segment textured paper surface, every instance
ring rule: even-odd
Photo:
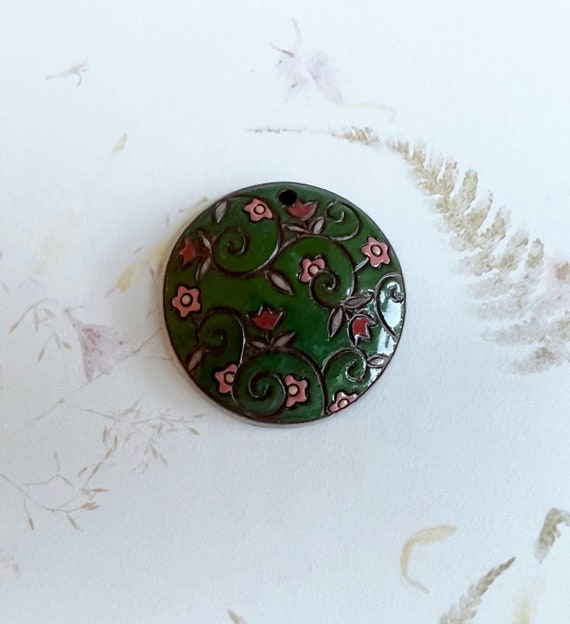
[[[0,319],[0,621],[10,623],[135,622],[271,624],[413,622],[547,624],[564,621],[570,609],[570,459],[570,304],[569,59],[566,27],[570,14],[566,3],[417,2],[297,3],[100,2],[0,2]],[[237,188],[272,180],[294,180],[328,188],[353,201],[374,218],[396,248],[407,281],[407,319],[398,353],[379,383],[346,412],[307,426],[283,429],[254,427],[220,411],[187,381],[170,356],[160,313],[160,278],[164,261],[181,228],[211,201]]]

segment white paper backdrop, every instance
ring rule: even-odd
[[[0,1],[0,618],[5,623],[135,622],[271,624],[411,622],[562,623],[570,609],[569,459],[570,165],[568,10],[567,3],[417,2],[239,2],[100,3]],[[208,203],[234,189],[260,182],[289,179],[329,188],[367,210],[397,249],[407,283],[408,309],[402,343],[388,373],[353,408],[330,419],[294,429],[258,428],[236,420],[201,396],[168,357],[160,316],[160,271],[179,230]],[[481,226],[452,210],[461,205],[490,212]],[[86,351],[86,333],[98,331],[101,354]],[[511,216],[479,238],[500,209]],[[448,187],[444,171],[457,162],[457,181]],[[427,158],[409,156],[423,143]],[[495,569],[516,556],[509,569]]]

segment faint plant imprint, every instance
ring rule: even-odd
[[[295,96],[298,92],[308,89],[315,88],[334,104],[343,104],[343,97],[337,84],[336,71],[332,64],[328,55],[325,51],[319,50],[305,54],[302,49],[303,45],[302,35],[297,22],[293,19],[293,24],[295,32],[295,43],[292,49],[283,49],[274,45],[272,47],[280,54],[276,66],[278,75],[282,76],[286,83],[288,96]]]
[[[405,141],[389,141],[383,144],[407,164],[421,192],[432,200],[433,210],[447,234],[452,248],[463,255],[459,268],[476,279],[470,286],[471,297],[477,302],[476,313],[490,326],[482,335],[486,339],[526,354],[521,357],[513,356],[510,366],[517,373],[541,372],[570,362],[570,261],[546,255],[542,241],[538,238],[532,239],[523,229],[512,230],[509,212],[503,208],[494,209],[492,195],[478,199],[478,179],[476,171],[468,170],[461,175],[457,163],[439,158],[428,159],[425,146],[419,145],[413,148]],[[377,133],[371,128],[350,127],[341,131],[313,131],[380,151],[382,143]],[[258,133],[313,133],[305,129],[260,127],[249,130]]]
[[[80,86],[82,82],[82,74],[88,69],[87,62],[83,62],[70,67],[66,70],[60,73],[47,75],[45,77],[46,80],[49,80],[59,78],[63,78],[74,75],[78,77],[78,81],[77,86]]]
[[[447,613],[441,616],[440,620],[440,624],[466,624],[474,619],[477,612],[477,608],[481,605],[482,598],[489,588],[498,577],[511,566],[515,559],[514,557],[506,562],[492,569],[475,584],[470,587],[467,594],[461,597],[458,605],[453,605]]]
[[[66,319],[75,331],[81,349],[86,377],[88,382],[92,381],[97,374],[108,374],[116,362],[123,360],[130,356],[133,352],[132,348],[123,340],[118,330],[105,325],[89,324],[79,321],[69,308],[62,309],[55,300],[48,298],[43,298],[28,307],[20,317],[9,329],[9,333],[16,331],[27,317],[31,317],[36,333],[41,329],[48,330],[49,335],[37,355],[37,362],[42,361],[50,344],[54,343],[58,350],[64,349],[71,350],[72,346],[66,335],[68,329],[62,321]]]
[[[104,325],[92,324],[86,324],[78,320],[68,308],[64,312],[70,321],[77,334],[82,353],[85,373],[88,383],[92,381],[97,373],[104,374],[109,374],[116,362],[126,359],[132,353],[132,349],[123,339],[119,331],[115,328]]]
[[[83,466],[77,476],[88,474],[90,479],[101,470],[108,462],[117,461],[120,455],[120,463],[130,465],[131,471],[146,472],[152,462],[160,462],[166,466],[168,462],[160,446],[163,441],[174,434],[185,433],[198,436],[199,432],[194,425],[196,419],[200,418],[202,414],[177,416],[171,414],[170,410],[165,410],[157,415],[149,415],[141,409],[138,400],[126,409],[116,412],[104,412],[92,409],[82,408],[82,411],[92,414],[101,418],[104,422],[101,439],[104,448],[100,459],[93,466],[87,465]]]
[[[108,489],[93,486],[91,482],[94,475],[85,476],[81,479],[75,479],[70,475],[64,475],[61,471],[60,462],[58,454],[54,452],[55,469],[50,477],[43,481],[22,483],[0,472],[0,478],[7,483],[20,494],[25,515],[30,528],[35,531],[36,525],[34,518],[38,512],[44,512],[65,518],[75,529],[79,529],[77,518],[80,512],[93,511],[101,506],[97,498]]]
[[[126,133],[122,135],[122,136],[117,142],[113,148],[111,153],[116,154],[122,151],[125,147],[128,139],[128,135]]]
[[[402,549],[400,561],[401,572],[403,577],[409,584],[426,593],[430,591],[420,582],[410,577],[408,572],[409,562],[412,553],[416,546],[421,545],[429,545],[446,540],[456,532],[456,528],[449,525],[441,525],[423,529],[406,541]]]
[[[20,567],[13,556],[0,549],[0,583],[16,580],[20,577]]]
[[[102,421],[101,443],[103,447],[95,461],[85,463],[76,473],[72,471],[63,472],[58,453],[54,453],[54,468],[49,477],[41,481],[23,482],[0,472],[0,479],[11,486],[20,496],[29,527],[35,530],[37,514],[42,512],[64,518],[76,529],[80,529],[79,518],[80,513],[97,510],[101,505],[101,495],[108,492],[108,488],[99,485],[105,478],[108,469],[119,465],[134,472],[146,472],[152,462],[167,465],[168,461],[161,446],[168,437],[183,433],[198,436],[199,432],[194,425],[200,414],[177,416],[165,410],[157,415],[144,411],[137,401],[125,409],[115,412],[104,412],[86,408],[76,408],[83,412],[92,414]]]
[[[234,624],[247,624],[243,617],[240,616],[231,610],[228,610],[228,614],[230,618]]]
[[[433,211],[439,215],[453,248],[464,255],[461,265],[462,270],[476,278],[471,290],[473,297],[481,302],[478,307],[479,316],[494,326],[485,332],[485,337],[501,345],[524,348],[528,355],[513,361],[512,368],[522,373],[543,371],[570,361],[570,262],[546,256],[543,243],[539,238],[532,239],[525,230],[511,228],[509,212],[503,208],[493,209],[492,195],[478,199],[478,178],[475,171],[467,170],[461,176],[456,162],[438,158],[428,159],[424,145],[411,148],[407,142],[394,142],[387,145],[407,163],[421,191],[433,200]]]
[[[539,579],[531,579],[526,584],[516,595],[513,616],[513,624],[532,624],[533,619],[536,608],[539,595],[542,589]]]
[[[58,350],[64,349],[71,350],[73,345],[66,339],[64,328],[61,323],[62,312],[59,305],[55,300],[48,298],[42,298],[29,306],[18,319],[9,329],[9,334],[17,330],[26,318],[31,318],[35,332],[41,330],[47,330],[48,336],[37,355],[37,361],[39,362],[43,359],[50,344],[54,344]]]
[[[570,527],[570,513],[561,509],[552,508],[547,514],[535,546],[535,557],[541,563],[550,551],[553,544],[561,535],[560,530],[557,528],[562,524]]]

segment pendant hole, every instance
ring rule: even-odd
[[[283,205],[288,206],[292,206],[297,200],[297,195],[295,191],[291,189],[286,189],[279,193],[279,200]]]

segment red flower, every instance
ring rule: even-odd
[[[360,314],[353,318],[350,324],[350,330],[352,337],[357,344],[359,339],[363,338],[369,341],[370,337],[369,327],[376,324],[373,318],[368,315]]]
[[[316,210],[318,205],[318,200],[310,201],[305,203],[298,199],[297,199],[294,204],[287,208],[288,211],[292,216],[302,220],[305,220],[309,218],[314,214]]]
[[[171,303],[178,311],[181,317],[185,318],[192,312],[200,312],[201,306],[199,299],[200,292],[198,288],[188,288],[181,284],[178,288],[176,296],[172,298]]]
[[[243,207],[244,211],[249,213],[250,219],[253,222],[257,222],[263,219],[272,219],[273,215],[271,211],[266,203],[258,199],[254,198],[254,199]]]
[[[370,236],[367,240],[367,243],[361,247],[362,252],[367,256],[372,267],[376,268],[382,264],[389,264],[390,260],[388,252],[388,246],[386,243],[382,242],[375,238]]]
[[[235,378],[238,368],[237,364],[233,363],[228,365],[225,369],[216,372],[214,376],[218,383],[218,390],[220,394],[227,394],[231,392]]]
[[[184,245],[182,249],[178,253],[183,259],[182,267],[184,267],[192,261],[196,257],[197,253],[196,247],[191,240],[186,236],[184,240]]]
[[[333,413],[341,410],[345,408],[356,400],[358,396],[356,393],[349,395],[342,391],[336,393],[333,403],[329,407],[329,412]]]
[[[308,381],[304,379],[296,379],[292,374],[288,374],[284,378],[287,391],[287,396],[285,406],[287,408],[293,407],[296,403],[304,403],[308,401],[307,391]]]
[[[283,311],[270,308],[265,305],[263,305],[255,315],[249,316],[253,324],[260,329],[266,331],[270,331],[274,329],[280,321],[283,315]]]
[[[318,256],[313,259],[306,257],[301,260],[300,264],[302,269],[298,276],[299,280],[303,283],[309,283],[312,279],[314,277],[324,269],[326,265],[325,261],[322,257]]]

